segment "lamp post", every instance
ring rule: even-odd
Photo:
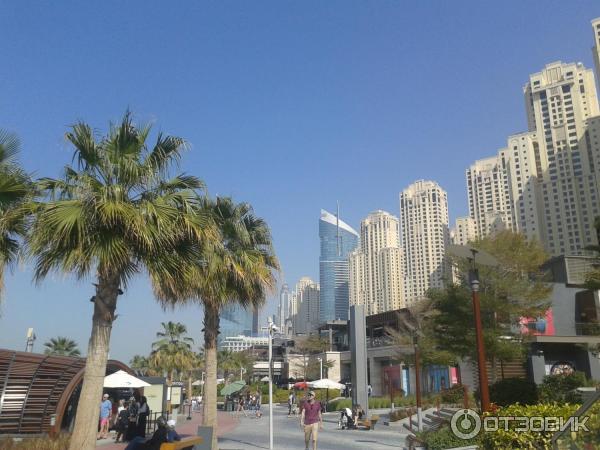
[[[268,345],[268,361],[269,365],[268,369],[269,385],[269,449],[273,450],[273,397],[272,388],[273,378],[272,349],[272,345],[273,335],[277,328],[273,322],[272,317],[268,316],[268,326],[267,328],[269,336]]]
[[[320,364],[320,379],[323,379],[323,361],[321,357],[319,357],[317,358]]]
[[[421,390],[420,363],[420,356],[417,331],[415,331],[413,335],[413,339],[415,359],[415,385],[416,393],[417,415],[417,423],[418,431],[422,431],[423,429],[422,413]]]
[[[475,257],[475,252],[473,252],[472,267],[470,271],[469,276],[472,294],[472,298],[476,337],[477,353],[479,373],[479,381],[482,412],[489,411],[490,406],[487,371],[481,317],[480,307],[478,270],[476,268],[474,263]]]

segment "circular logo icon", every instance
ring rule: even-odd
[[[478,414],[474,411],[470,409],[462,409],[457,411],[452,417],[450,425],[452,431],[456,437],[466,440],[474,437],[481,431],[481,420]]]

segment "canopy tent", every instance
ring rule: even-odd
[[[311,382],[308,383],[309,387],[315,389],[337,389],[341,390],[345,389],[345,385],[341,384],[329,379],[322,379]]]
[[[293,385],[294,389],[305,389],[308,387],[308,383],[304,381],[300,381],[302,382],[297,382]]]
[[[220,394],[222,396],[231,395],[240,391],[247,385],[244,381],[239,380],[231,383],[227,385],[221,389]]]
[[[268,382],[269,381],[269,377],[268,376],[264,376],[260,381],[264,382]]]
[[[122,370],[118,371],[105,377],[104,380],[104,388],[139,388],[152,386],[150,384],[140,379],[133,376]]]
[[[192,386],[200,386],[204,384],[204,380],[197,380],[192,383]]]

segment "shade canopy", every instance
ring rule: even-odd
[[[224,396],[227,395],[231,395],[238,392],[243,389],[246,385],[247,384],[243,381],[234,381],[221,389],[220,395]]]
[[[261,378],[262,383],[263,382],[267,382],[269,381],[269,377],[267,376],[263,376],[265,377]]]
[[[192,386],[200,386],[204,384],[204,381],[202,380],[197,380],[192,383]]]
[[[133,376],[122,370],[118,371],[105,377],[104,380],[104,388],[139,388],[152,386],[150,384],[140,379]]]
[[[308,387],[308,383],[303,381],[299,382],[296,382],[293,387],[296,389],[305,389]]]
[[[309,382],[309,386],[310,388],[319,389],[338,389],[342,390],[345,389],[345,385],[342,384],[329,379],[321,379],[311,382]]]

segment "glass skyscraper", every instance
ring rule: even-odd
[[[322,209],[319,224],[320,250],[320,296],[319,319],[321,323],[330,320],[340,319],[344,320],[348,318],[349,300],[349,282],[348,259],[349,254],[358,247],[359,235],[354,229],[341,220],[337,216]]]
[[[252,336],[258,334],[258,313],[254,308],[250,307],[247,309],[236,303],[232,303],[223,307],[220,314],[220,332],[218,336],[218,346],[226,337],[247,336]]]

